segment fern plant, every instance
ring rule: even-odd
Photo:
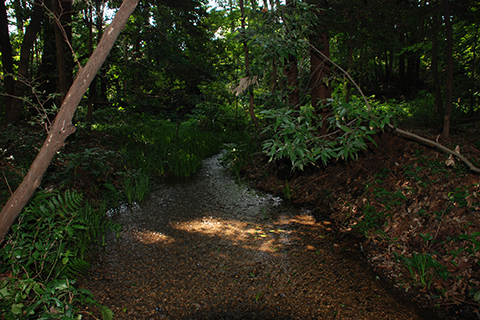
[[[8,271],[12,277],[0,283],[0,310],[6,319],[17,319],[20,314],[26,319],[51,318],[73,319],[76,311],[74,302],[78,300],[96,304],[88,291],[77,289],[73,286],[76,277],[87,273],[90,265],[85,259],[86,254],[93,243],[99,241],[108,229],[113,231],[115,224],[104,218],[105,210],[95,208],[90,204],[85,202],[81,193],[67,190],[63,193],[57,192],[39,192],[19,216],[18,224],[12,227],[12,231],[6,244],[0,251],[0,273]],[[111,319],[112,317],[106,307],[100,306],[105,319]]]

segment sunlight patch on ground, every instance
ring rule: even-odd
[[[286,235],[290,232],[273,226],[260,223],[256,223],[234,220],[227,220],[210,217],[204,217],[200,219],[175,224],[173,227],[178,230],[193,233],[200,233],[209,237],[214,237],[219,238],[219,244],[225,241],[240,247],[273,253],[279,250]]]
[[[133,233],[134,238],[139,241],[145,244],[151,244],[156,243],[169,244],[174,242],[174,239],[171,237],[159,232],[146,230],[134,230]]]

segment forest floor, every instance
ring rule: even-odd
[[[166,177],[154,185],[150,196],[141,205],[123,206],[112,213],[112,219],[124,226],[120,238],[110,233],[105,244],[92,258],[92,267],[88,275],[81,279],[80,286],[92,292],[99,303],[110,308],[118,319],[316,319],[411,320],[434,319],[428,311],[417,307],[393,292],[386,284],[373,274],[358,246],[334,231],[328,221],[319,221],[312,216],[310,210],[287,205],[278,197],[259,192],[245,183],[238,183],[219,162],[220,154],[204,160],[202,168],[194,176],[187,178]],[[87,320],[91,311],[99,319],[99,311],[90,307],[83,311]]]
[[[360,155],[358,160],[338,162],[323,168],[310,168],[301,173],[291,173],[286,166],[268,162],[265,156],[258,154],[244,172],[260,189],[289,198],[292,203],[311,206],[317,221],[330,221],[344,238],[356,243],[378,275],[383,278],[399,292],[419,305],[433,307],[447,318],[480,319],[480,175],[473,173],[458,159],[454,159],[454,165],[447,166],[449,155],[419,143],[385,132],[375,138],[378,147],[372,146]],[[452,149],[460,146],[460,152],[478,167],[480,163],[480,123],[465,126],[461,131],[455,131],[449,140],[441,139],[438,142]],[[436,142],[437,136],[434,130],[424,128],[415,133]]]

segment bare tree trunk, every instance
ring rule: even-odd
[[[48,136],[23,181],[10,198],[0,213],[0,243],[2,243],[11,226],[39,185],[46,170],[56,153],[64,144],[65,139],[75,131],[75,127],[71,122],[78,105],[94,77],[99,70],[113,46],[116,39],[125,26],[131,14],[137,5],[138,0],[125,0],[107,29],[99,44],[85,66],[81,68],[75,80],[67,94],[64,100],[61,108],[48,132]]]
[[[294,108],[300,108],[299,103],[300,105],[300,95],[298,75],[298,63],[296,55],[292,54],[289,54],[285,64],[285,74],[288,80],[287,91],[288,89],[288,101],[290,106]],[[290,0],[286,0],[286,6],[288,9],[295,8],[296,5],[294,1]],[[284,13],[283,20],[288,22],[288,17]]]
[[[97,78],[96,75],[89,87],[89,92],[87,109],[86,120],[87,123],[91,123],[93,119],[93,104],[96,98],[96,80]],[[90,7],[88,10],[88,28],[89,32],[88,45],[89,54],[91,55],[93,52],[93,21],[92,10]]]
[[[288,84],[287,86],[289,101],[289,105],[294,108],[299,108],[300,100],[300,96],[298,76],[298,67],[297,58],[295,55],[289,54],[288,59],[286,63],[285,70],[285,74],[288,80]]]
[[[249,113],[251,117],[257,131],[260,131],[260,127],[256,116],[254,110],[254,95],[252,86],[251,85],[248,89],[250,101],[249,108]],[[246,76],[250,78],[249,57],[249,51],[248,46],[245,40],[243,40],[244,51],[245,57],[245,62]],[[239,5],[240,5],[241,15],[241,28],[244,33],[246,27],[245,24],[245,19],[244,4],[243,0],[240,0]]]
[[[36,36],[41,27],[41,23],[43,16],[43,9],[39,3],[36,0],[33,6],[34,8],[31,20],[26,30],[23,41],[21,46],[20,57],[17,74],[18,74],[18,78],[15,82],[14,89],[14,95],[15,97],[12,102],[10,109],[6,110],[6,123],[12,123],[17,122],[20,118],[23,108],[23,100],[18,99],[24,95],[27,86],[25,82],[28,78],[28,73],[30,58],[30,53],[36,38]]]
[[[13,72],[13,62],[12,47],[10,41],[8,29],[8,22],[6,9],[4,1],[0,0],[0,45],[2,60],[4,79],[5,92],[7,96],[5,98],[5,104],[4,106],[5,110],[10,110],[14,93],[14,79],[11,75]],[[9,76],[6,74],[11,74]]]
[[[323,54],[321,55],[315,50],[310,49],[310,60],[311,68],[310,72],[311,90],[311,104],[322,117],[321,135],[325,135],[328,131],[326,123],[327,118],[331,111],[324,107],[326,100],[331,97],[331,90],[327,85],[326,81],[330,74],[330,69],[329,62],[324,57],[329,57],[330,55],[329,49],[328,26],[324,25],[318,29],[312,39],[312,44]],[[325,9],[327,5],[325,0],[323,0],[319,6],[315,11],[317,18],[321,21],[325,20]]]
[[[72,71],[73,67],[71,50],[67,43],[71,43],[72,36],[71,31],[71,1],[67,0],[53,0],[52,2],[56,18],[56,22],[54,25],[56,45],[57,70],[58,74],[57,91],[60,94],[56,105],[61,105],[72,81]]]
[[[437,50],[438,46],[437,41],[437,34],[435,31],[438,28],[434,27],[432,42],[432,61],[431,66],[432,70],[432,74],[434,82],[434,106],[436,111],[439,116],[442,114],[442,109],[443,109],[441,92],[439,72],[438,69],[438,57]]]
[[[447,45],[446,50],[447,71],[446,86],[445,108],[444,119],[444,123],[443,132],[444,138],[449,138],[450,134],[450,127],[452,107],[453,91],[453,38],[452,23],[450,17],[450,0],[443,0],[443,7],[445,20]]]

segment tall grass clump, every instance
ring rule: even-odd
[[[151,118],[143,118],[137,123],[126,123],[116,129],[122,154],[124,155],[127,165],[130,170],[140,169],[147,174],[152,174],[163,175],[168,173],[178,176],[188,177],[196,171],[201,163],[202,159],[219,151],[221,141],[215,134],[200,130],[196,120],[192,119],[179,124],[166,120],[155,119]]]

